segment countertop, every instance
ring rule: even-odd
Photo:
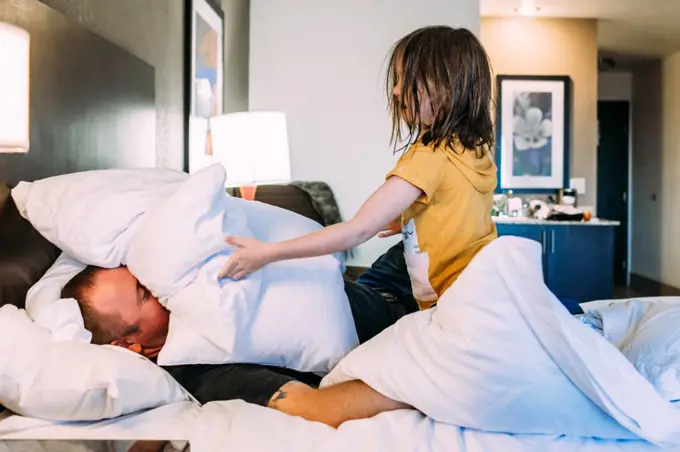
[[[514,217],[492,217],[494,223],[501,224],[514,224],[537,225],[542,225],[565,226],[569,225],[588,226],[620,226],[620,222],[596,218],[592,218],[589,222],[579,221],[553,221],[530,218]]]

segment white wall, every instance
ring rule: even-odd
[[[248,110],[248,81],[249,59],[249,16],[250,0],[221,0],[221,4],[224,14],[224,113]]]
[[[630,72],[600,72],[598,75],[598,100],[605,101],[616,101],[621,100],[626,101],[631,101],[633,97],[633,74]]]
[[[350,218],[365,200],[379,185],[396,160],[389,142],[390,124],[387,112],[384,82],[385,59],[393,43],[404,35],[421,26],[439,24],[466,27],[478,33],[480,21],[478,0],[304,0],[251,0],[249,105],[251,110],[272,109],[285,111],[288,117],[293,177],[298,180],[316,180],[328,182],[336,194],[344,218]],[[351,265],[368,265],[393,242],[375,239],[362,246]]]
[[[634,183],[633,202],[633,233],[632,272],[673,287],[680,287],[680,209],[680,139],[680,52],[662,60],[637,63],[634,68],[634,123],[633,176]]]
[[[661,246],[659,250],[661,265],[661,272],[659,281],[680,289],[680,154],[680,52],[662,60],[662,131],[661,178],[660,216]]]

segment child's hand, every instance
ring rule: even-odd
[[[220,278],[229,278],[238,280],[256,271],[271,262],[270,251],[271,245],[259,241],[251,238],[245,238],[227,237],[224,242],[239,249],[232,255],[221,270],[218,276]]]
[[[402,231],[401,219],[396,219],[391,223],[380,233],[379,233],[378,237],[383,238],[389,237],[401,233]]]

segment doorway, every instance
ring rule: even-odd
[[[630,192],[629,188],[630,170],[630,101],[598,101],[599,138],[597,164],[597,215],[601,218],[620,222],[620,226],[616,228],[614,256],[614,278],[616,286],[628,286],[628,248],[629,210]]]

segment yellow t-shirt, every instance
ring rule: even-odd
[[[418,141],[410,147],[387,177],[397,176],[420,189],[424,194],[402,214],[402,231],[405,248],[405,257],[414,295],[421,309],[432,307],[444,291],[451,286],[475,255],[487,244],[497,237],[497,231],[491,218],[493,195],[497,182],[496,166],[489,153],[478,159],[474,150],[465,150],[458,141],[456,152],[444,145],[435,148]]]

